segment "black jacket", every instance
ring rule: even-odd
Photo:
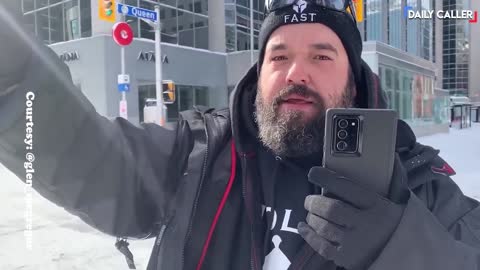
[[[72,83],[68,68],[49,48],[40,46],[40,53],[32,55],[22,74],[8,75],[16,80],[0,80],[0,161],[21,179],[25,179],[25,96],[30,90],[36,94],[33,103],[35,171],[33,186],[40,194],[101,231],[114,236],[137,238],[156,237],[148,269],[195,269],[201,261],[204,269],[260,269],[263,260],[261,226],[256,178],[255,147],[242,120],[247,109],[242,104],[242,98],[251,94],[256,81],[255,66],[243,79],[232,96],[230,109],[216,110],[201,108],[182,113],[183,119],[166,128],[151,124],[138,127],[120,118],[111,121],[98,114],[92,105]],[[431,167],[440,168],[446,163],[438,156],[438,151],[416,143],[413,133],[405,123],[400,122],[397,149],[408,171],[410,188],[412,192],[400,224],[376,261],[369,269],[479,269],[480,247],[480,208],[477,201],[465,197],[447,173],[440,173]],[[369,107],[385,107],[385,102],[376,77],[364,64],[363,69],[363,83],[369,94],[366,98]],[[324,261],[305,245],[304,255],[295,260],[290,269],[334,269],[332,265],[319,266]]]

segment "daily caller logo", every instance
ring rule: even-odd
[[[406,6],[404,10],[404,16],[409,19],[433,19],[434,14],[438,18],[442,20],[449,19],[463,20],[467,20],[471,23],[478,23],[478,12],[470,10],[439,10],[435,12],[434,10],[424,10],[418,11],[414,10],[412,6]]]

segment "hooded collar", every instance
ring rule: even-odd
[[[230,97],[230,113],[232,121],[232,132],[238,152],[247,153],[256,152],[257,148],[262,146],[258,138],[258,128],[254,116],[255,108],[254,104],[256,95],[258,78],[257,73],[257,63],[246,72],[246,73],[236,86]],[[381,89],[379,77],[371,70],[367,63],[362,60],[361,67],[361,91],[356,91],[362,94],[357,97],[357,103],[359,108],[375,108],[382,109],[387,108],[387,98],[384,91]],[[411,149],[414,145],[416,141],[415,135],[408,125],[401,120],[399,120],[397,140],[397,149]],[[306,160],[311,160],[307,156]]]

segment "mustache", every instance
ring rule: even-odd
[[[295,85],[290,85],[284,88],[275,96],[273,100],[273,104],[275,107],[279,105],[289,96],[293,94],[295,94],[301,96],[305,98],[309,98],[318,104],[323,104],[323,100],[321,96],[313,90],[303,85],[293,84]]]

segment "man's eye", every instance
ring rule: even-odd
[[[316,60],[331,60],[331,58],[327,56],[323,55],[317,55],[313,58]]]
[[[273,61],[280,61],[288,59],[284,56],[275,56],[270,59]]]

